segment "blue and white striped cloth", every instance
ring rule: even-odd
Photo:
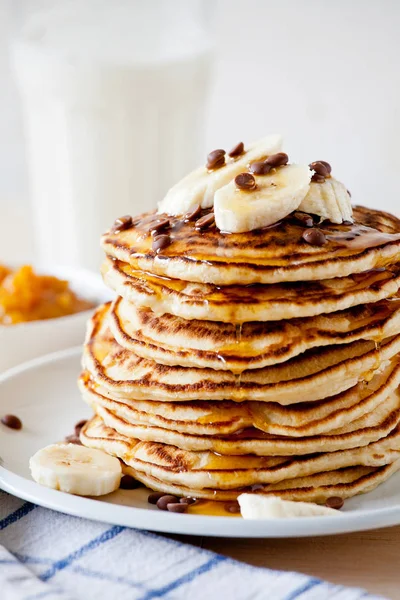
[[[94,522],[53,512],[20,500],[0,491],[0,600],[114,600],[121,598],[125,600],[182,599],[199,600],[228,599],[313,600],[373,600],[379,598],[357,589],[341,587],[299,574],[252,567],[202,549],[148,532]]]

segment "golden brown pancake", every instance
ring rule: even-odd
[[[383,483],[400,469],[400,459],[390,464],[380,467],[351,467],[281,482],[277,484],[264,485],[257,485],[250,489],[242,488],[235,490],[220,490],[207,488],[195,489],[165,482],[123,464],[123,472],[132,476],[151,489],[165,493],[219,501],[236,500],[239,495],[245,492],[250,492],[268,496],[269,495],[278,496],[286,500],[312,502],[324,504],[328,498],[333,497],[350,498],[359,494],[370,492]]]
[[[308,351],[295,358],[280,364],[262,369],[250,369],[237,376],[228,371],[165,366],[140,357],[120,346],[112,336],[107,323],[109,304],[98,308],[89,324],[83,359],[84,368],[111,398],[167,401],[208,400],[220,400],[276,402],[285,405],[315,401],[334,395],[352,387],[361,381],[369,379],[400,351],[400,335],[385,340],[379,345],[369,341],[357,341],[343,346],[329,346]]]
[[[381,467],[399,461],[400,453],[400,430],[396,429],[384,440],[362,448],[334,453],[329,455],[323,453],[310,457],[286,457],[221,456],[208,452],[199,453],[183,451],[173,446],[148,442],[143,442],[122,436],[106,425],[97,416],[84,426],[81,432],[81,440],[86,446],[100,449],[119,458],[134,471],[135,476],[142,473],[165,483],[194,490],[202,490],[207,492],[236,490],[243,487],[260,486],[267,491],[272,488],[279,489],[291,489],[293,480],[302,480],[303,484],[308,483],[306,478],[324,477],[328,481],[330,472],[334,481],[340,471],[348,468],[371,467]]]
[[[361,274],[315,282],[243,286],[227,286],[221,287],[209,284],[196,284],[160,277],[134,270],[130,266],[120,262],[108,259],[103,264],[102,271],[105,282],[127,301],[137,306],[150,309],[158,315],[168,313],[188,320],[195,319],[233,323],[240,323],[252,321],[271,321],[313,316],[343,310],[360,304],[375,302],[396,294],[400,285],[400,266],[395,265]]]
[[[265,229],[237,234],[223,234],[215,228],[200,232],[195,229],[194,222],[186,222],[181,218],[170,216],[172,244],[156,255],[151,249],[152,239],[150,232],[153,223],[168,216],[148,213],[135,219],[133,228],[119,233],[107,232],[102,239],[102,246],[106,254],[129,264],[136,269],[179,280],[210,283],[218,285],[289,282],[327,279],[342,277],[395,263],[400,255],[400,221],[392,215],[363,207],[354,207],[354,224],[333,225],[327,221],[319,225],[329,241],[322,247],[308,244],[302,237],[304,226],[289,217]]]
[[[246,369],[266,367],[286,361],[312,348],[338,344],[344,344],[359,340],[372,340],[378,342],[390,336],[400,333],[400,297],[396,296],[378,302],[357,306],[328,315],[279,321],[245,323],[241,325],[212,321],[188,320],[169,314],[157,315],[149,309],[138,306],[118,297],[110,309],[109,324],[111,332],[120,345],[140,356],[164,365],[211,368],[239,373]]]
[[[168,430],[202,436],[228,435],[250,427],[254,427],[269,434],[299,438],[321,434],[331,435],[340,430],[356,430],[367,415],[379,420],[392,411],[393,396],[400,383],[400,363],[397,356],[383,371],[367,382],[362,382],[342,393],[318,402],[300,403],[288,406],[282,406],[276,403],[216,401],[163,402],[145,400],[113,399],[84,372],[80,378],[79,383],[83,398],[96,412],[96,406],[101,406],[130,424],[135,425],[153,426]]]

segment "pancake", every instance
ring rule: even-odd
[[[239,487],[273,483],[353,466],[381,466],[392,463],[400,458],[400,427],[395,429],[388,437],[363,448],[337,452],[330,454],[323,453],[310,457],[256,457],[251,455],[243,456],[220,456],[210,452],[188,452],[169,445],[145,442],[121,436],[114,430],[104,425],[100,418],[95,417],[81,431],[81,440],[84,445],[102,450],[121,459],[126,465],[163,481],[192,488],[205,488],[234,489]]]
[[[142,215],[134,220],[134,228],[118,233],[109,231],[102,238],[102,246],[106,254],[129,264],[134,268],[178,280],[212,283],[218,285],[269,283],[330,279],[363,272],[396,262],[400,254],[400,221],[394,216],[384,212],[363,207],[354,207],[354,224],[335,225],[325,221],[319,226],[327,237],[327,244],[321,247],[308,244],[302,238],[304,226],[289,217],[265,229],[237,234],[224,234],[214,228],[199,233],[195,228],[193,221],[187,222],[177,217],[168,217],[172,225],[170,232],[173,243],[157,255],[151,249],[152,240],[149,231],[154,223],[166,217],[153,212]]]
[[[335,346],[312,350],[277,366],[248,370],[239,375],[226,371],[166,366],[141,358],[120,346],[111,335],[107,322],[109,305],[103,305],[97,309],[89,323],[83,358],[84,368],[111,398],[180,401],[201,399],[206,400],[233,400],[239,402],[247,400],[270,401],[285,405],[319,400],[339,393],[366,379],[371,379],[400,349],[400,335],[389,338],[378,345],[370,341],[359,341],[343,346]]]
[[[328,345],[348,343],[362,339],[379,342],[387,337],[400,334],[400,296],[395,297],[333,313],[328,316],[322,315],[311,318],[295,319],[288,321],[250,322],[240,326],[230,323],[184,319],[170,314],[157,315],[149,309],[138,306],[117,297],[110,309],[109,326],[113,336],[120,345],[140,356],[165,365],[210,368],[238,373],[250,368],[261,368],[286,361],[310,349]]]
[[[305,225],[291,215],[269,227],[245,233],[225,234],[213,225],[198,232],[193,221],[169,216],[167,244],[154,252],[152,230],[164,216],[149,212],[122,226],[123,231],[110,230],[101,238],[106,257],[102,270],[104,281],[118,294],[115,300],[97,308],[87,327],[79,385],[84,401],[94,410],[94,416],[81,430],[81,443],[119,458],[124,471],[154,490],[205,499],[234,500],[243,491],[295,500],[323,502],[332,495],[348,498],[375,488],[400,468],[400,220],[384,212],[355,207],[353,223],[334,224],[326,221],[317,225],[326,236],[321,246],[304,240]]]
[[[105,283],[125,299],[136,306],[150,309],[158,315],[167,313],[189,320],[195,319],[231,323],[242,323],[252,321],[272,321],[314,316],[343,310],[354,306],[378,301],[396,294],[400,286],[400,265],[393,265],[363,273],[319,281],[284,283],[269,285],[256,284],[251,286],[235,285],[221,287],[206,283],[191,283],[184,280],[175,280],[136,270],[127,264],[107,258],[102,267],[102,272]]]
[[[278,496],[287,500],[312,502],[324,504],[328,498],[333,497],[350,498],[359,494],[370,492],[383,483],[400,469],[400,459],[390,464],[380,467],[353,467],[286,481],[275,484],[253,486],[257,489],[253,493]],[[220,490],[207,488],[199,489],[190,488],[161,481],[133,468],[123,464],[123,472],[132,476],[151,489],[167,493],[190,497],[220,501],[229,501],[236,500],[239,495],[245,492],[252,492],[252,489],[242,488],[235,490]]]
[[[79,380],[79,386],[84,400],[96,410],[96,406],[101,406],[132,425],[146,425],[189,434],[210,436],[231,434],[250,427],[254,427],[268,433],[281,436],[302,437],[324,433],[328,434],[344,427],[357,429],[357,422],[366,415],[390,414],[393,395],[400,383],[400,360],[396,358],[378,375],[369,382],[363,382],[338,395],[320,402],[302,403],[286,407],[273,403],[250,402],[236,403],[228,401],[195,401],[178,403],[140,400],[118,400],[112,399],[103,394],[101,387],[95,384],[87,373],[83,373]]]
[[[211,451],[224,455],[233,455],[254,454],[258,456],[296,456],[317,453],[323,448],[324,452],[332,452],[365,446],[386,437],[400,423],[400,400],[399,395],[395,394],[395,407],[387,417],[384,413],[380,421],[379,414],[375,417],[371,416],[371,421],[375,420],[376,424],[371,426],[367,422],[365,427],[350,431],[345,428],[337,430],[332,435],[324,434],[299,438],[270,435],[252,427],[239,431],[234,434],[218,436],[205,436],[189,434],[154,426],[138,425],[132,424],[111,411],[98,404],[92,406],[96,413],[108,427],[127,437],[149,442],[155,442],[175,446],[183,450],[197,451]]]

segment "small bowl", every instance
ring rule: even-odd
[[[0,325],[0,373],[23,362],[45,354],[82,344],[85,336],[86,324],[94,309],[94,308],[63,317],[20,323],[13,325]],[[81,297],[98,305],[111,299],[113,295],[111,291],[106,288],[100,276],[93,272],[85,269],[70,267],[63,267],[47,266],[40,264],[32,264],[35,271],[40,274],[53,275],[61,279],[68,280],[70,288]]]

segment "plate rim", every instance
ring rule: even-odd
[[[249,538],[276,538],[309,537],[347,533],[370,530],[400,524],[400,503],[395,506],[372,509],[358,509],[340,512],[337,516],[301,517],[280,519],[245,519],[214,516],[166,513],[153,508],[142,508],[103,502],[97,499],[80,497],[44,487],[0,465],[0,488],[7,492],[24,500],[62,513],[107,523],[163,533],[194,535],[204,535],[212,537]],[[80,345],[36,358],[11,368],[0,375],[0,394],[2,384],[30,371],[56,363],[68,362],[73,359],[80,358],[82,350]]]

